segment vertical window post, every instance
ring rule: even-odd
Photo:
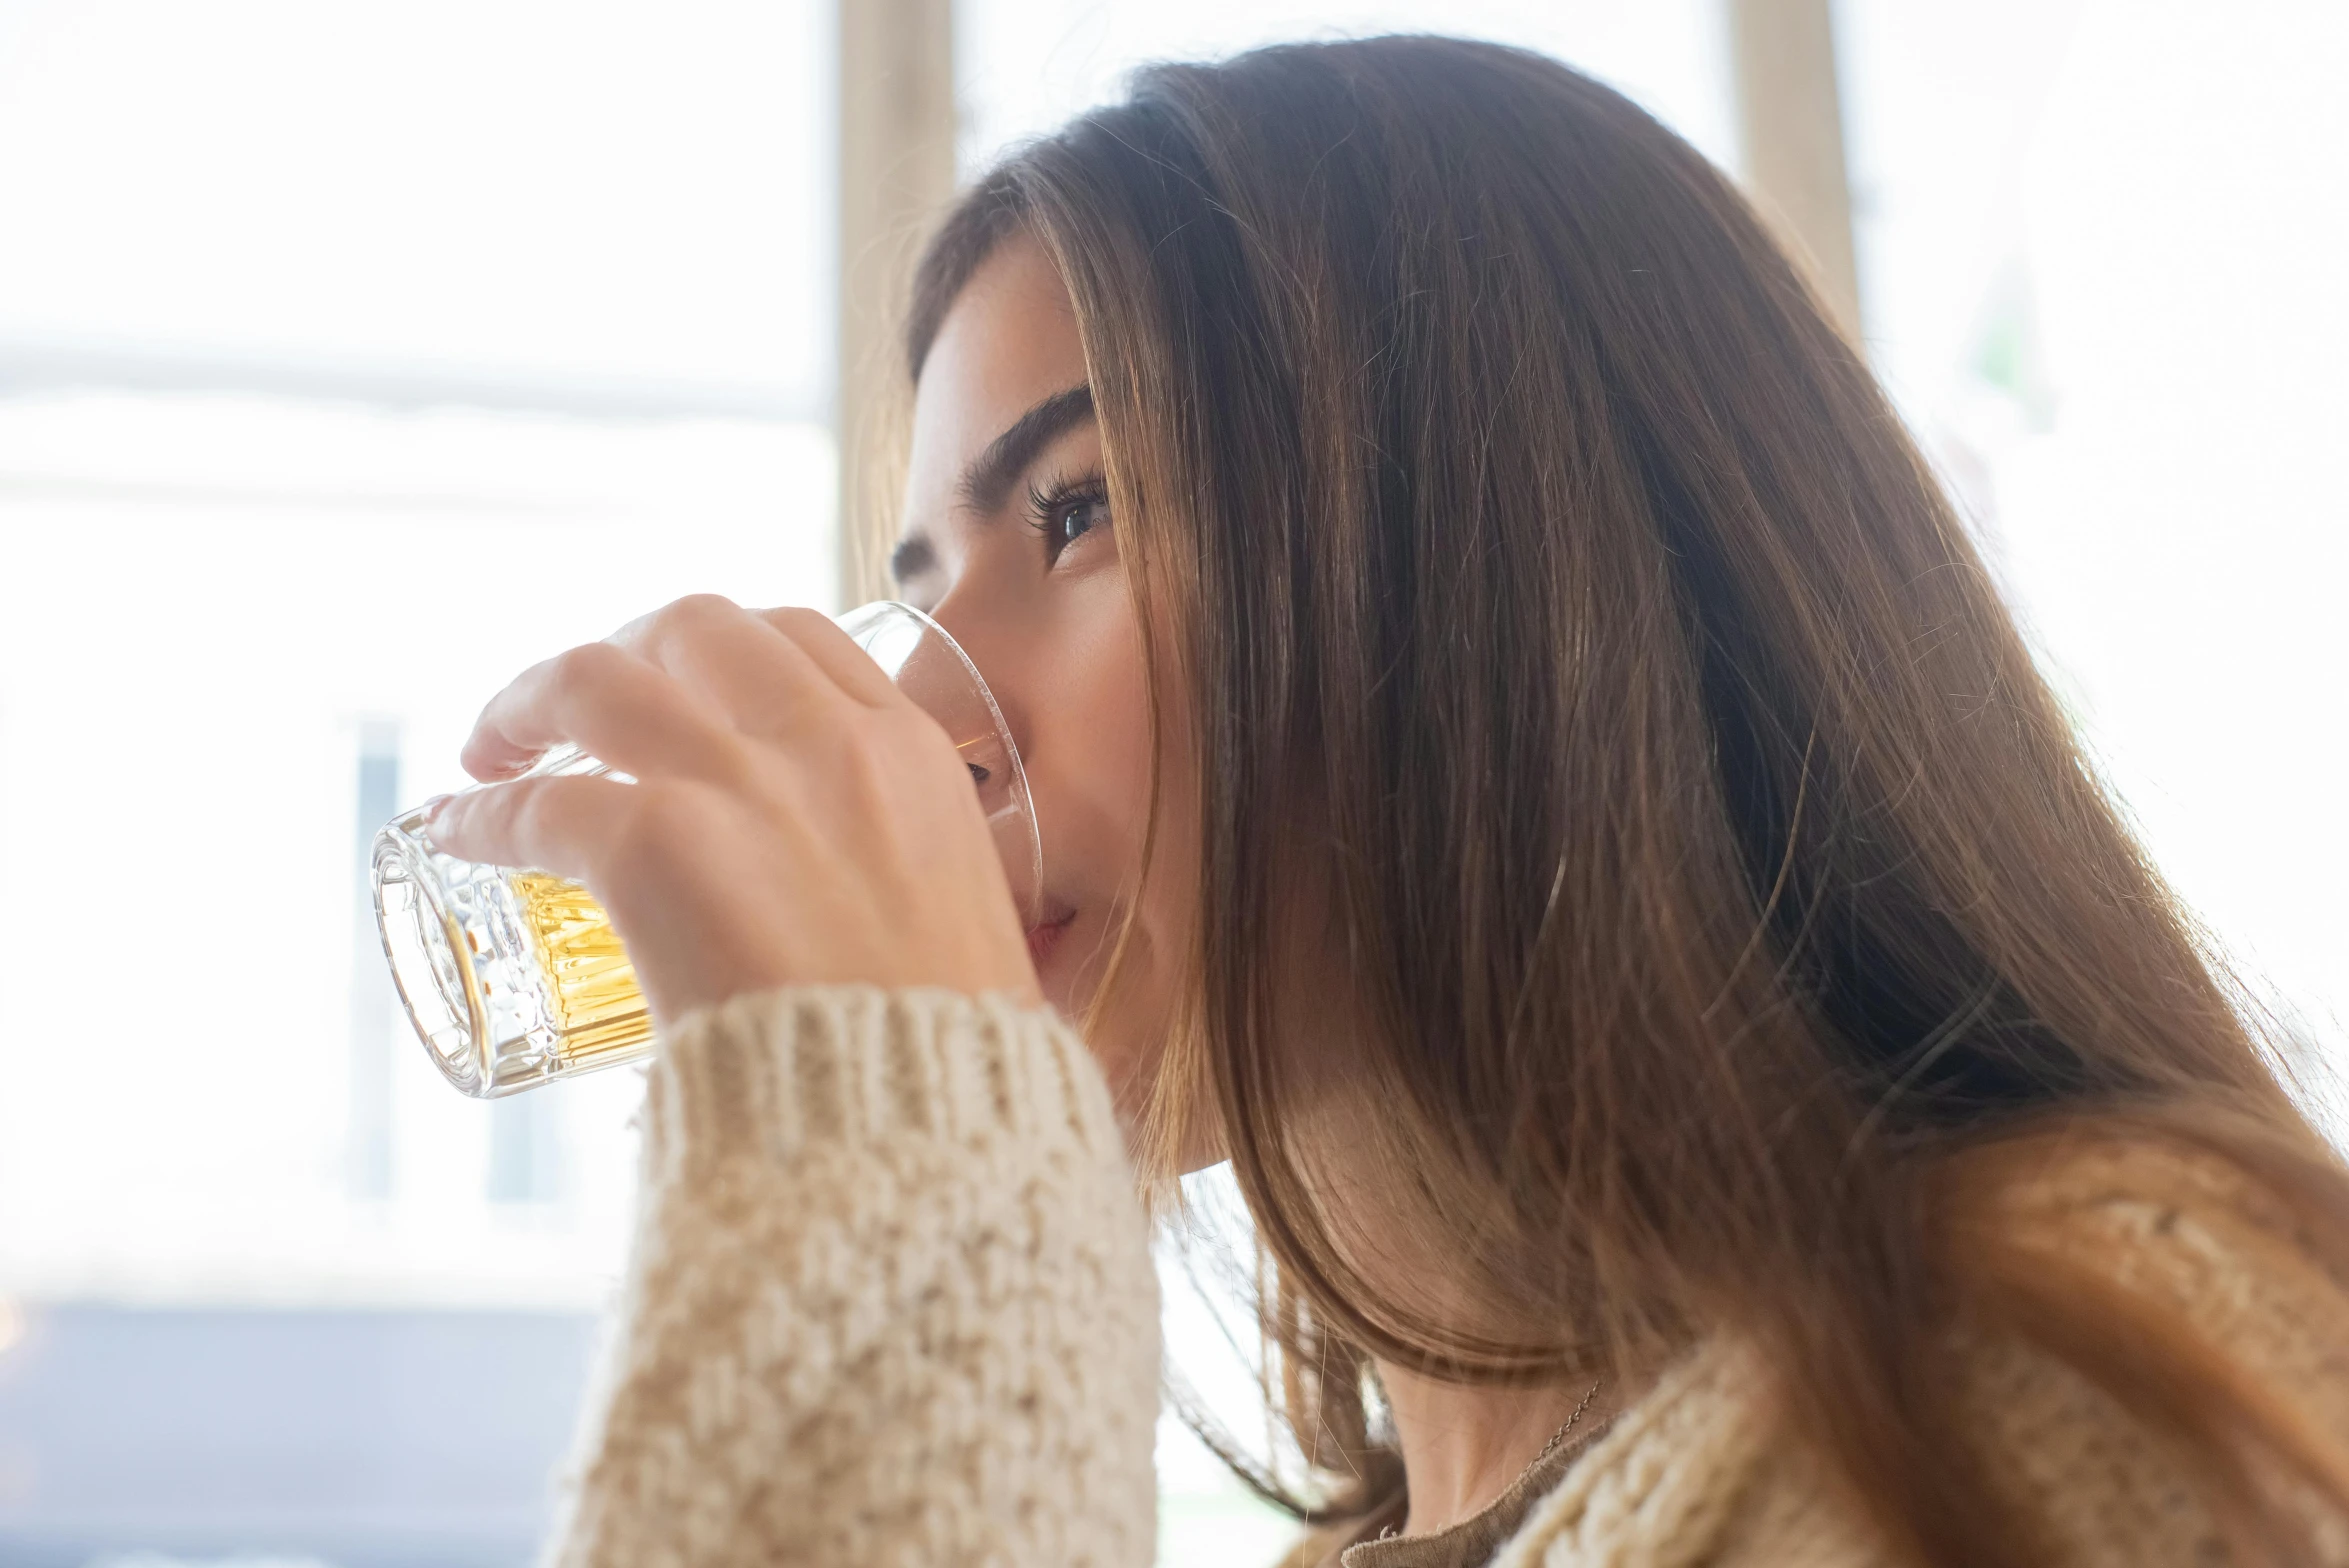
[[[1746,188],[1778,227],[1782,239],[1809,265],[1814,284],[1849,339],[1858,345],[1861,326],[1831,0],[1727,0]]]
[[[890,472],[887,410],[900,404],[903,370],[894,335],[916,248],[926,225],[948,200],[954,185],[956,129],[952,0],[838,0],[837,375],[835,421],[839,466],[838,559],[840,608],[877,597],[887,590],[883,529],[891,508],[896,476]]]

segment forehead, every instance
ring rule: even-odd
[[[923,366],[915,396],[907,514],[909,521],[932,515],[951,492],[960,467],[1034,404],[1087,379],[1073,307],[1056,271],[1042,247],[1024,233],[1007,238],[975,272],[945,316]]]

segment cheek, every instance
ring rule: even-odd
[[[1159,834],[1147,884],[1136,901],[1152,801],[1150,711],[1140,641],[1122,585],[1112,582],[1104,595],[1073,591],[1054,619],[1055,659],[1048,677],[1033,682],[1035,755],[1031,773],[1045,853],[1047,887],[1081,911],[1044,978],[1053,1002],[1071,1015],[1091,1011],[1088,1038],[1121,1105],[1131,1114],[1146,1098],[1159,1063],[1193,929],[1197,822],[1178,713],[1168,712]],[[1090,1007],[1123,922],[1133,918],[1115,993]]]
[[[1073,592],[1055,619],[1052,662],[1030,684],[1035,754],[1032,771],[1041,819],[1049,806],[1058,821],[1044,823],[1048,880],[1069,879],[1063,895],[1092,906],[1123,896],[1139,869],[1151,792],[1149,704],[1138,637],[1121,586],[1110,582],[1102,591]]]
[[[1122,637],[1103,649],[1072,682],[1071,713],[1088,766],[1096,773],[1104,804],[1118,822],[1119,837],[1140,854],[1151,790],[1151,745],[1149,704],[1139,650]]]

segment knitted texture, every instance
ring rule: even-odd
[[[2224,1161],[2141,1144],[2112,1143],[2074,1149],[2007,1192],[1997,1220],[2026,1246],[2080,1264],[2171,1311],[2232,1363],[2238,1375],[2341,1454],[2349,1454],[2349,1291],[2307,1247],[2282,1206]],[[1830,1481],[1821,1460],[1785,1430],[1768,1370],[1751,1350],[1724,1338],[1704,1345],[1622,1418],[1540,1502],[1492,1562],[1492,1568],[1855,1568],[1891,1560],[1866,1518]],[[2065,1568],[2200,1568],[2231,1560],[2207,1498],[2193,1476],[2111,1396],[2055,1357],[2007,1336],[1960,1331],[1961,1400],[1989,1479]],[[2349,1537],[2338,1518],[2305,1497],[2323,1563],[2349,1563]],[[1407,1541],[1388,1543],[1375,1568],[1417,1568]],[[1350,1568],[1374,1561],[1365,1547],[1344,1554]]]
[[[1159,1365],[1156,1290],[1144,1224],[1105,1087],[1081,1042],[1049,1012],[943,992],[813,986],[745,997],[691,1016],[670,1034],[647,1080],[641,1209],[620,1324],[581,1435],[549,1568],[699,1568],[708,1564],[1143,1566],[1156,1544],[1152,1451]]]
[[[1143,1566],[1155,1550],[1152,1448],[1158,1369],[1156,1296],[1146,1232],[1105,1088],[1084,1046],[1051,1013],[937,992],[840,987],[759,994],[695,1015],[672,1033],[648,1079],[642,1207],[622,1320],[583,1437],[548,1568],[701,1568],[722,1564]],[[1752,1347],[1725,1335],[1700,1345],[1547,1486],[1513,1491],[1477,1535],[1502,1541],[1490,1568],[1872,1568],[1891,1560],[1863,1512],[1787,1425],[1772,1370]],[[1994,1222],[2011,1239],[2094,1273],[2172,1314],[2291,1422],[2349,1455],[2349,1287],[2315,1256],[2281,1206],[2224,1161],[2141,1144],[2076,1145],[2005,1189]],[[2224,1558],[2221,1536],[2198,1481],[2114,1399],[2061,1361],[2014,1338],[1959,1327],[1960,1398],[1987,1477],[2064,1568],[2198,1568]],[[1457,1568],[1457,1532],[1351,1546],[1347,1568]],[[2286,1488],[2316,1519],[2320,1562],[2349,1564],[2343,1522]]]

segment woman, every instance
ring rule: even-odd
[[[556,1557],[565,1563],[1125,1563],[1150,1558],[1155,1302],[1136,1192],[1228,1157],[1269,1258],[1289,1418],[1323,1475],[1297,1561],[1398,1568],[1438,1564],[2151,1563],[2349,1560],[2349,1181],[2278,1080],[2281,1068],[2099,787],[1950,508],[1852,349],[1721,177],[1625,100],[1539,56],[1435,38],[1286,48],[1144,75],[1132,98],[1020,153],[960,201],[921,267],[907,341],[915,417],[898,575],[973,650],[1023,744],[1047,837],[1048,909],[1025,941],[951,748],[822,617],[691,600],[527,673],[488,707],[466,760],[486,780],[572,739],[639,779],[511,781],[453,801],[433,831],[454,852],[582,875],[610,904],[666,1031],[646,1116],[646,1202],[625,1326]]]

